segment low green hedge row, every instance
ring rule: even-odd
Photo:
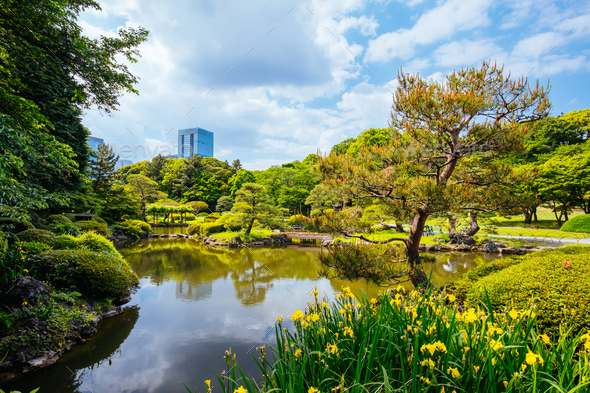
[[[576,333],[590,328],[590,246],[578,245],[569,246],[535,252],[524,256],[521,261],[480,279],[471,285],[467,291],[465,303],[468,307],[481,306],[490,302],[494,309],[512,308],[525,309],[532,308],[536,311],[539,325],[544,331],[554,334],[558,332],[560,327],[567,329],[571,328]]]
[[[143,221],[139,220],[127,220],[115,225],[114,227],[122,230],[126,234],[124,235],[134,236],[139,238],[152,231],[151,225]]]
[[[0,217],[0,230],[6,232],[16,233],[24,231],[30,229],[34,229],[34,225],[27,221],[20,221],[15,218],[5,217]]]

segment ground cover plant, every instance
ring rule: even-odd
[[[588,364],[590,337],[589,332],[560,331],[559,339],[543,333],[539,328],[536,310],[524,309],[493,310],[489,304],[465,309],[459,306],[454,295],[441,292],[421,293],[417,291],[408,292],[400,287],[373,299],[357,298],[345,287],[334,302],[319,299],[317,289],[311,293],[316,296],[304,311],[298,310],[291,317],[295,325],[294,329],[287,329],[288,324],[279,316],[275,326],[277,340],[275,349],[259,348],[260,357],[256,360],[263,377],[257,381],[243,375],[235,355],[229,349],[225,354],[229,371],[218,376],[218,381],[224,392],[286,391],[291,392],[444,392],[582,392],[590,383],[590,368]]]

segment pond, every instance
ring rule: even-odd
[[[375,296],[381,288],[360,281],[356,282],[318,278],[317,272],[321,267],[318,257],[320,248],[302,247],[226,250],[211,249],[194,240],[182,239],[151,239],[120,245],[120,250],[140,278],[141,287],[133,296],[123,314],[100,322],[97,334],[82,344],[75,345],[55,364],[35,373],[24,374],[0,386],[4,390],[14,389],[26,392],[41,386],[39,393],[90,392],[94,393],[135,392],[186,392],[182,383],[204,392],[203,381],[210,378],[213,386],[218,385],[214,372],[221,373],[225,368],[224,351],[231,347],[248,374],[259,375],[250,355],[256,352],[255,347],[262,344],[274,344],[274,321],[280,314],[285,317],[284,325],[293,328],[293,323],[288,317],[298,309],[304,309],[316,285],[320,294],[332,299],[344,284],[358,294],[365,291],[369,297]],[[496,259],[497,255],[469,253],[437,253],[437,262],[426,266],[437,286],[451,281],[466,271],[486,261]]]

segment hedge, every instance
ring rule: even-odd
[[[586,214],[584,215],[580,215],[566,221],[563,225],[560,230],[566,232],[575,232],[590,233],[590,214]]]
[[[137,276],[129,267],[125,260],[116,256],[84,250],[52,250],[31,257],[32,262],[39,268],[41,274],[55,287],[59,289],[64,288],[73,289],[91,298],[98,299],[110,298],[119,301],[126,297],[139,283]]]
[[[590,265],[590,246],[571,245],[565,247],[540,251],[526,255],[521,262],[483,278],[475,283],[468,292],[466,302],[467,306],[476,307],[489,302],[496,309],[517,307],[522,310],[533,307],[538,315],[539,326],[549,333],[557,333],[561,324],[565,328],[572,328],[575,334],[581,330],[590,328]]]
[[[7,217],[0,217],[0,230],[5,232],[18,233],[26,230],[36,228],[28,221],[20,221],[15,218]]]
[[[120,229],[127,235],[138,237],[143,236],[152,231],[151,225],[143,221],[139,220],[127,220],[115,225],[115,229],[116,228]]]
[[[51,215],[46,219],[47,223],[51,225],[64,224],[69,224],[73,222],[65,215],[63,214],[54,214],[56,215]]]
[[[94,231],[100,234],[105,235],[106,235],[107,229],[107,225],[93,220],[89,221],[79,221],[75,222],[75,225],[79,227],[82,231]]]
[[[29,229],[24,231],[20,232],[16,235],[20,241],[27,242],[36,242],[48,244],[51,244],[54,238],[55,238],[55,234],[50,231],[39,229]]]

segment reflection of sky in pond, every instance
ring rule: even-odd
[[[210,379],[217,385],[214,370],[220,373],[225,369],[224,351],[230,346],[247,373],[258,374],[251,355],[257,351],[251,348],[263,343],[274,344],[274,324],[277,317],[283,314],[285,327],[294,328],[289,316],[297,309],[303,309],[313,298],[308,295],[317,284],[320,295],[332,299],[342,285],[346,285],[359,295],[363,289],[369,297],[375,296],[380,288],[361,282],[318,279],[317,272],[321,268],[317,252],[292,249],[212,250],[192,241],[159,239],[128,244],[120,249],[140,278],[141,286],[128,306],[136,306],[138,310],[131,308],[123,315],[100,322],[99,333],[83,344],[74,346],[58,363],[36,373],[26,375],[0,388],[28,391],[41,386],[40,392],[130,392],[184,392],[183,382],[193,389],[203,390],[203,380]],[[437,254],[438,262],[425,265],[425,269],[438,286],[452,280],[465,271],[496,256],[462,253]]]

